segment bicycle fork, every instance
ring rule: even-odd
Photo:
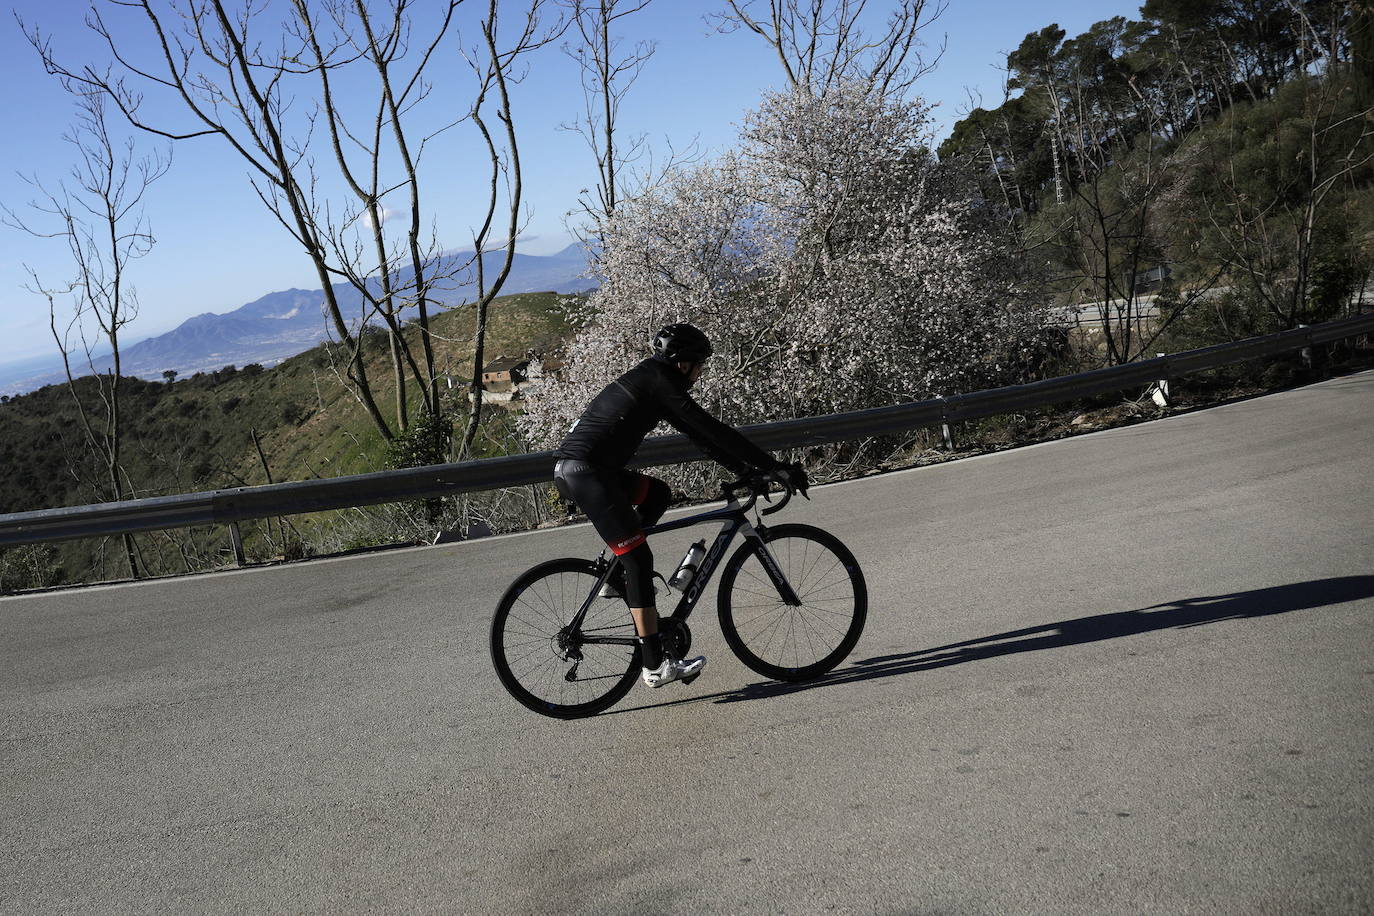
[[[755,550],[766,572],[785,604],[792,607],[799,607],[802,602],[786,578],[779,565],[761,534],[767,530],[761,523],[758,532],[746,522],[742,527],[742,534],[755,542]]]

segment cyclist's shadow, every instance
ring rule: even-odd
[[[864,658],[811,681],[799,683],[763,681],[729,691],[647,706],[667,706],[706,701],[725,703],[768,698],[813,689],[913,673],[1026,652],[1055,649],[1172,628],[1186,628],[1228,620],[1268,616],[1374,598],[1374,575],[1325,579],[1230,594],[1190,598],[1130,611],[1084,617],[1015,630],[913,652]]]

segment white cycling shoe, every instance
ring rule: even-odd
[[[642,681],[651,688],[657,688],[676,681],[681,681],[685,684],[694,680],[700,674],[707,660],[703,655],[692,659],[678,660],[665,657],[663,663],[656,669],[642,668]]]

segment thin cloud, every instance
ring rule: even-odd
[[[392,218],[397,215],[397,211],[384,207],[378,207],[378,214],[383,225]],[[361,221],[365,227],[370,228],[374,227],[371,210],[365,210],[362,214]]]

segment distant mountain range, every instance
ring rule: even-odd
[[[267,367],[320,344],[332,329],[332,321],[327,329],[323,291],[292,289],[268,294],[233,311],[224,314],[206,313],[194,316],[171,331],[123,348],[121,374],[159,381],[167,369],[183,376],[233,365],[261,364]],[[596,284],[583,276],[588,266],[583,245],[575,244],[551,256],[516,255],[501,295],[546,291],[566,293],[590,290]],[[15,395],[66,380],[59,355],[47,361],[27,360],[0,366],[0,394]],[[453,307],[475,298],[474,284],[456,282],[435,294],[442,307]],[[362,295],[345,283],[333,287],[345,316],[355,321],[361,316]],[[492,251],[483,257],[487,278],[496,276],[503,254]],[[95,361],[97,371],[108,371],[112,362],[108,355]],[[460,261],[470,257],[470,252],[448,256]],[[417,310],[410,309],[403,317],[413,318]]]

